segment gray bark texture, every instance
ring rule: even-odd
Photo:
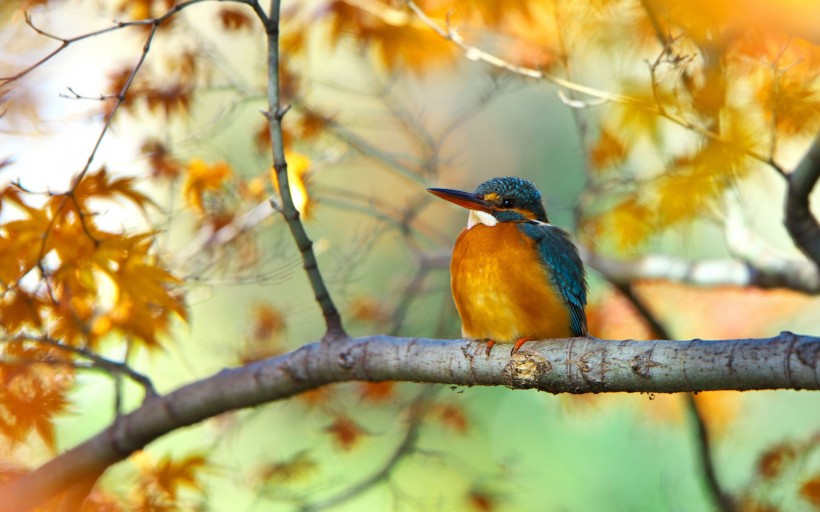
[[[535,389],[551,393],[644,392],[651,393],[694,392],[711,390],[820,389],[820,338],[784,332],[772,338],[725,340],[654,341],[604,340],[589,337],[529,342],[512,357],[504,345],[497,345],[489,358],[483,342],[382,336],[337,339],[309,344],[289,354],[226,370],[161,396],[149,398],[140,406],[88,440],[59,455],[31,473],[0,486],[0,511],[24,512],[75,486],[86,486],[109,467],[167,433],[226,412],[284,399],[329,383],[349,381],[406,381],[472,386],[504,386],[516,389]]]

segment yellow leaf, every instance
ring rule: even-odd
[[[294,205],[301,215],[306,219],[312,218],[312,213],[315,206],[315,202],[311,197],[308,190],[308,181],[310,173],[311,162],[309,157],[303,154],[294,152],[290,152],[286,154],[286,161],[288,162],[287,171],[289,186]],[[275,169],[271,167],[271,180],[278,194],[279,192],[279,184]]]
[[[633,195],[605,214],[607,218],[608,232],[612,234],[617,245],[624,250],[633,249],[647,240],[650,235],[654,233],[656,216],[652,208]]]
[[[590,149],[588,155],[590,167],[595,170],[600,170],[617,164],[623,161],[627,154],[627,150],[624,143],[610,130],[603,128],[598,139]]]
[[[205,210],[203,201],[205,192],[216,192],[220,190],[225,182],[232,176],[232,168],[225,162],[221,161],[213,164],[209,164],[200,159],[193,159],[186,165],[187,176],[184,188],[184,195],[188,203],[196,212],[204,214]]]

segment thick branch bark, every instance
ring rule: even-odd
[[[552,393],[623,392],[674,392],[715,390],[792,389],[820,390],[820,337],[803,336],[785,332],[773,338],[729,340],[651,341],[614,341],[591,338],[575,338],[527,343],[513,358],[499,346],[488,359],[484,354],[484,344],[476,342],[381,336],[339,339],[335,344],[311,343],[289,354],[221,372],[160,397],[153,398],[100,433],[21,478],[0,486],[0,511],[24,511],[102,471],[164,434],[226,412],[282,399],[328,383],[357,380],[380,381],[389,380],[536,389]]]

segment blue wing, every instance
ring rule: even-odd
[[[570,313],[571,327],[574,336],[588,336],[587,323],[584,308],[586,304],[587,287],[584,268],[577,249],[565,231],[550,224],[537,221],[526,221],[519,224],[521,231],[534,240],[540,252],[542,262],[546,267],[553,283],[560,292]]]

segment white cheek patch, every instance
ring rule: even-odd
[[[490,227],[494,226],[498,224],[498,220],[492,215],[486,212],[474,210],[470,210],[468,219],[467,228],[468,230],[477,225],[480,224]]]

